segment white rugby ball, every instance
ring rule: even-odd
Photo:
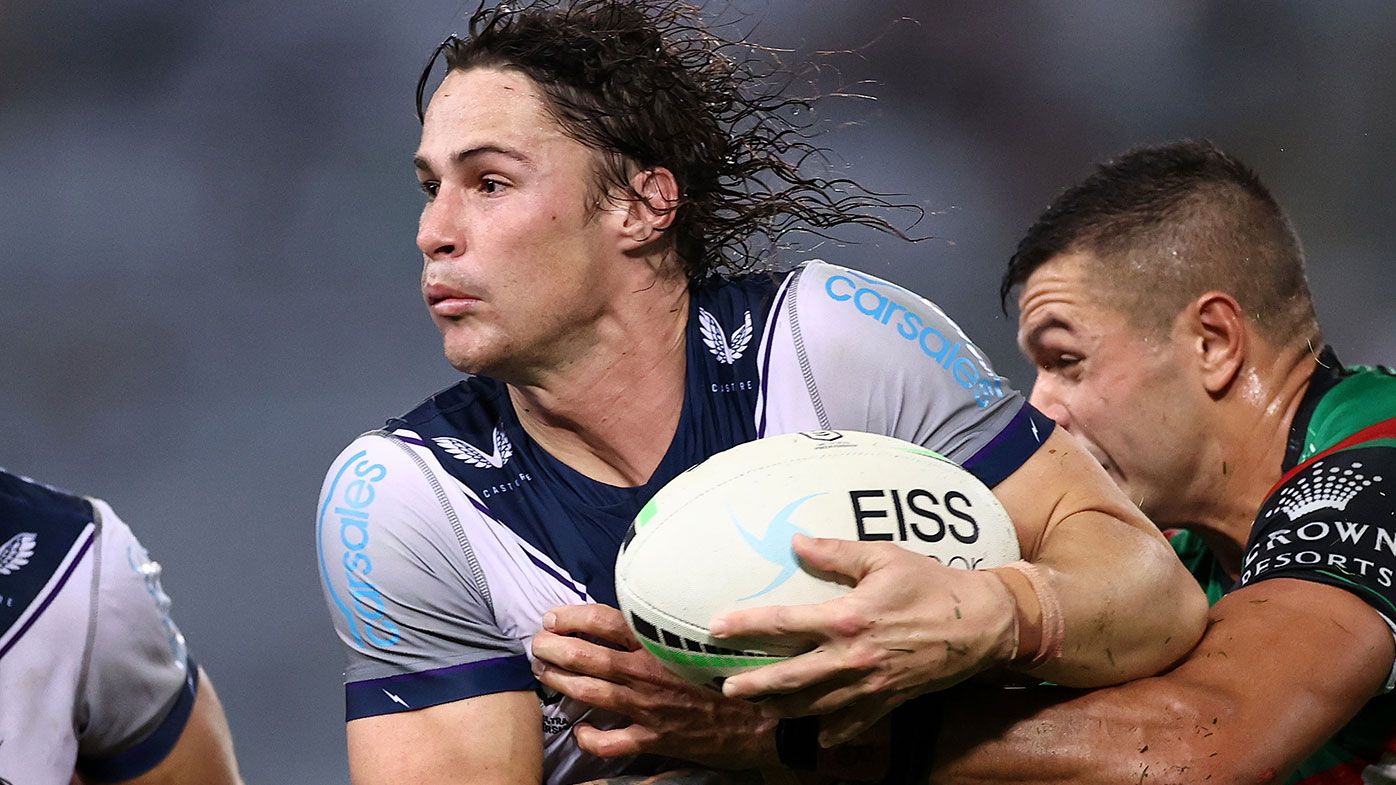
[[[1020,558],[1016,532],[1006,511],[984,484],[953,462],[923,447],[887,436],[851,431],[819,431],[775,436],[746,443],[715,455],[673,479],[650,500],[633,522],[620,551],[615,572],[619,605],[638,640],[670,669],[687,680],[719,689],[725,677],[800,653],[801,649],[773,640],[717,640],[709,634],[707,624],[720,613],[751,607],[819,603],[846,594],[851,586],[805,571],[792,551],[793,535],[892,542],[956,568],[996,567]]]

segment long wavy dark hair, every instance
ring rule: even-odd
[[[690,280],[762,269],[787,234],[800,232],[828,239],[826,230],[845,225],[865,226],[910,240],[886,215],[909,210],[920,221],[921,208],[893,202],[849,179],[806,172],[813,164],[829,168],[825,150],[813,143],[812,107],[821,96],[795,97],[783,94],[797,79],[770,49],[719,37],[704,25],[696,7],[680,0],[533,0],[522,4],[484,0],[470,18],[466,37],[450,36],[434,51],[420,78],[416,98],[419,119],[424,119],[427,88],[436,62],[444,55],[447,70],[492,67],[516,68],[536,82],[565,133],[601,153],[597,172],[599,193],[642,199],[629,184],[634,172],[662,165],[674,174],[682,194],[667,232]]]

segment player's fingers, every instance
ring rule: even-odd
[[[629,717],[636,708],[632,690],[616,682],[583,674],[535,660],[532,666],[533,675],[543,685],[564,695],[594,707],[610,710]]]
[[[532,640],[531,648],[537,666],[558,668],[580,674],[622,683],[626,682],[631,676],[631,670],[625,667],[624,659],[630,652],[623,652],[579,638],[555,634],[544,630],[536,634]]]
[[[724,680],[722,690],[726,697],[748,699],[762,696],[791,694],[811,687],[838,675],[840,671],[838,658],[825,649],[819,648],[801,655],[732,676]]]
[[[815,538],[796,534],[792,543],[794,551],[806,568],[811,570],[845,576],[856,582],[884,563],[888,556],[886,543],[879,543],[827,538]]]
[[[564,605],[549,610],[543,617],[543,629],[562,635],[586,635],[615,644],[629,650],[638,649],[639,645],[618,609],[602,604]]]
[[[769,606],[734,611],[717,616],[710,622],[709,629],[714,636],[721,639],[751,637],[804,640],[820,640],[829,636],[832,627],[836,625],[841,610],[837,600],[809,605]]]
[[[627,675],[632,683],[643,682],[662,688],[681,688],[693,687],[692,683],[681,678],[671,671],[647,649],[642,648],[622,656],[618,664],[623,673]]]
[[[653,731],[640,725],[632,724],[618,729],[602,730],[585,723],[577,723],[573,728],[573,737],[578,747],[584,752],[601,757],[610,758],[636,755],[648,752],[659,736]]]

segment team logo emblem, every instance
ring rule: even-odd
[[[743,325],[734,330],[729,339],[716,317],[700,306],[698,310],[701,334],[705,345],[720,364],[733,364],[742,357],[750,343],[753,332],[751,313],[747,310]]]
[[[13,536],[0,547],[0,575],[10,575],[28,564],[36,548],[37,534],[32,532],[22,532]]]
[[[1346,468],[1340,465],[1330,465],[1324,470],[1325,462],[1321,461],[1310,467],[1311,471],[1294,483],[1283,488],[1277,501],[1277,506],[1268,513],[1267,517],[1283,512],[1292,522],[1320,509],[1346,510],[1347,506],[1362,490],[1384,479],[1380,476],[1369,476],[1359,471],[1364,465],[1360,462],[1353,462]]]
[[[758,555],[780,568],[778,575],[764,588],[754,594],[738,599],[743,601],[767,594],[789,579],[799,568],[791,544],[794,536],[799,533],[809,536],[809,532],[796,525],[790,518],[799,507],[819,494],[814,494],[792,501],[779,511],[771,521],[763,537],[758,538],[745,529],[729,510],[729,516],[743,538]]]
[[[500,426],[493,430],[493,453],[487,453],[475,446],[463,440],[451,437],[434,437],[433,442],[457,459],[478,468],[502,468],[512,456],[513,448]]]

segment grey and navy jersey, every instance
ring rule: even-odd
[[[125,780],[144,774],[164,759],[181,734],[194,702],[197,670],[188,657],[183,638],[169,616],[169,599],[160,586],[160,568],[105,502],[74,496],[0,470],[0,780],[25,785],[68,785],[75,770],[94,781]]]
[[[995,374],[985,357],[936,306],[902,288],[845,268],[815,261],[783,276],[762,275],[693,286],[687,336],[686,393],[676,434],[650,481],[639,487],[616,487],[589,479],[542,450],[521,427],[504,385],[488,378],[470,377],[350,444],[332,465],[322,489],[317,518],[319,561],[331,616],[350,657],[346,675],[347,718],[407,711],[495,692],[538,689],[529,668],[529,642],[547,609],[566,603],[616,603],[613,570],[620,544],[633,517],[655,492],[680,472],[723,450],[766,435],[821,429],[867,430],[916,442],[956,460],[992,487],[1027,461],[1054,426]],[[573,782],[620,773],[629,762],[601,760],[579,752],[570,730],[579,719],[602,728],[625,722],[559,696],[540,694],[545,732],[544,767],[548,783]]]

